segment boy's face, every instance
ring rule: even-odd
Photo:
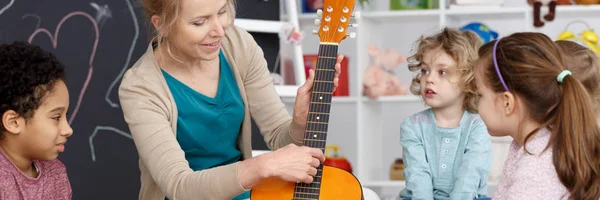
[[[443,51],[439,49],[434,50],[425,51],[421,65],[421,71],[420,90],[424,100],[427,105],[433,108],[445,108],[451,106],[462,105],[464,100],[464,95],[457,84],[460,77],[455,73],[456,63],[453,58]]]
[[[69,94],[66,86],[63,81],[58,81],[50,92],[45,96],[41,105],[34,113],[31,119],[27,122],[22,118],[19,120],[26,125],[21,130],[18,137],[16,137],[17,142],[21,144],[24,155],[32,159],[41,160],[51,160],[57,158],[58,154],[66,149],[64,146],[68,137],[72,135],[73,131],[67,121],[66,114],[69,104]]]

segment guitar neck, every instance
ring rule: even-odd
[[[332,43],[321,43],[319,49],[315,72],[315,76],[307,121],[303,145],[314,148],[318,148],[325,152],[329,116],[333,90],[333,81],[335,74],[335,67],[338,48],[338,44]],[[294,199],[319,199],[320,193],[321,180],[323,169],[323,163],[317,169],[317,173],[313,178],[313,182],[309,184],[303,183],[295,183]]]
[[[318,148],[325,152],[326,143],[330,109],[332,99],[333,87],[334,86],[333,81],[335,74],[335,67],[338,48],[338,44],[332,43],[321,43],[319,49],[318,57],[315,70],[315,76],[307,120],[303,145],[314,148]]]

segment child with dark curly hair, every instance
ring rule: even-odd
[[[69,94],[65,82],[64,65],[52,54],[35,45],[24,42],[15,42],[11,44],[0,45],[0,112],[1,116],[0,131],[0,199],[51,199],[56,200],[71,199],[72,191],[64,164],[57,159],[59,153],[64,151],[67,138],[72,135],[72,130],[66,119],[66,114],[69,104]]]

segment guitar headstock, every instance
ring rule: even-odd
[[[354,22],[352,25],[349,20],[353,17],[359,17],[359,13],[353,14],[351,13],[353,12],[356,0],[324,0],[324,5],[323,10],[319,9],[317,12],[317,16],[321,17],[321,19],[316,19],[315,24],[319,26],[319,30],[314,32],[320,36],[320,42],[329,43],[334,43],[338,44],[348,36],[352,38],[356,37],[354,32],[349,34],[347,32],[349,26],[354,27],[358,26]]]

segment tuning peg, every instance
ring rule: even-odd
[[[321,18],[323,11],[322,9],[318,9],[316,12],[316,14],[319,18],[320,16]]]
[[[349,37],[354,39],[356,37],[356,33],[355,32],[351,32],[351,33],[347,35]]]
[[[333,13],[333,9],[330,5],[327,9],[327,12],[331,13],[332,11]]]
[[[317,27],[318,26],[321,24],[321,20],[319,19],[315,19],[314,23]]]
[[[361,15],[360,12],[356,12],[351,16],[356,19],[360,19]]]
[[[343,16],[340,18],[340,20],[343,24],[344,23],[348,20]]]
[[[318,35],[318,31],[316,30],[312,30],[312,33],[316,35],[317,33]]]
[[[351,27],[358,27],[358,23],[353,23],[348,25]]]

